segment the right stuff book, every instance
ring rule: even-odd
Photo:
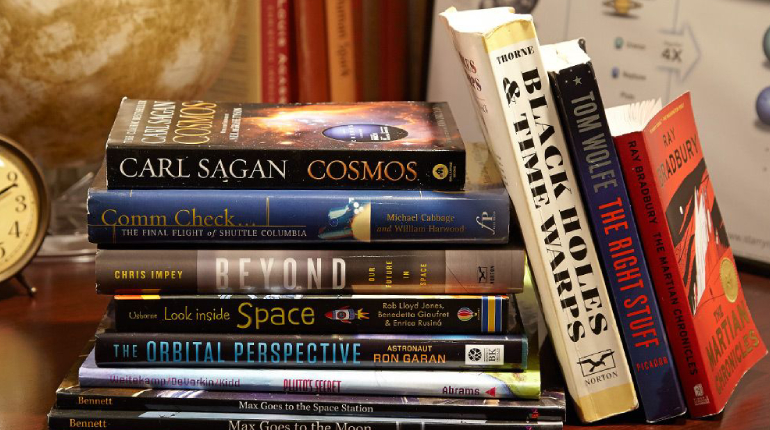
[[[650,270],[683,390],[692,417],[703,417],[721,412],[740,379],[767,351],[749,311],[740,283],[725,227],[705,163],[691,105],[690,94],[685,93],[660,110],[660,103],[645,102],[608,109],[607,116],[621,162]]]

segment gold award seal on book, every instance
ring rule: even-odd
[[[738,279],[734,264],[729,258],[723,258],[720,265],[720,272],[721,284],[726,298],[732,303],[736,301],[738,294]]]

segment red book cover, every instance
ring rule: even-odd
[[[290,4],[288,0],[262,0],[260,17],[261,23],[261,43],[263,44],[261,52],[262,80],[262,103],[289,103],[293,101],[291,95],[292,81],[291,72],[292,68],[290,52],[291,40],[291,25]]]
[[[702,417],[721,412],[742,376],[767,353],[744,298],[724,224],[705,163],[691,105],[690,96],[687,92],[656,113],[641,131],[622,134],[614,138],[623,169],[670,343],[691,416]],[[607,110],[614,136],[619,128],[613,110],[625,107]]]
[[[330,96],[325,9],[325,2],[316,0],[295,0],[294,6],[296,34],[298,94],[298,101],[306,103],[321,102],[329,102]]]
[[[380,2],[379,40],[380,85],[380,99],[386,101],[406,100],[408,85],[407,75],[408,69],[407,63],[408,51],[407,47],[408,21],[407,17],[408,5],[407,0],[389,0]]]

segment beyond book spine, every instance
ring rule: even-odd
[[[342,249],[226,250],[132,249],[98,249],[95,263],[97,292],[104,294],[372,294],[514,294],[523,290],[526,255],[523,249],[508,246],[499,248],[442,250],[346,250]]]
[[[260,104],[205,102],[182,102],[123,99],[106,146],[105,154],[108,186],[112,189],[197,189],[423,189],[457,191],[463,190],[465,178],[465,157],[464,146],[447,103],[399,102],[303,104]]]
[[[297,296],[293,295],[247,296],[154,296],[115,296],[115,318],[117,331],[122,332],[195,333],[337,333],[341,334],[354,333],[383,334],[392,333],[457,334],[502,333],[507,327],[509,298],[505,296],[380,296]]]
[[[88,195],[88,232],[90,242],[105,244],[152,244],[163,243],[208,244],[321,243],[338,242],[365,243],[374,242],[507,243],[509,238],[510,202],[497,170],[484,145],[468,145],[467,162],[469,172],[465,191],[455,193],[409,190],[388,191],[368,190],[136,190],[107,190],[104,168],[98,172]]]
[[[173,368],[109,368],[97,366],[92,352],[80,368],[79,377],[80,385],[84,387],[111,387],[229,391],[249,391],[328,394],[354,394],[396,396],[428,396],[474,398],[519,398],[538,399],[540,392],[540,372],[536,371],[487,373],[483,372],[426,370],[418,372],[407,370],[333,370],[293,369]]]
[[[611,293],[633,372],[646,421],[655,422],[679,416],[686,412],[686,404],[682,396],[676,370],[645,259],[618,157],[615,149],[591,62],[581,49],[582,39],[543,47],[546,64],[559,64],[558,57],[568,55],[582,57],[580,63],[549,72],[550,78],[575,167],[579,177],[586,206],[592,222],[594,237],[602,258],[604,273]]]
[[[743,374],[765,355],[767,351],[749,311],[739,280],[727,234],[706,167],[692,109],[689,92],[674,100],[656,114],[642,131],[616,136],[614,141],[621,159],[650,268],[690,415],[696,418],[717,414],[722,411]]]
[[[451,8],[441,15],[453,36],[486,137],[495,156],[519,218],[531,268],[538,288],[544,314],[567,385],[581,420],[591,422],[636,409],[638,405],[632,378],[604,279],[600,262],[589,229],[590,222],[582,202],[577,182],[540,53],[539,45],[531,15],[515,15],[510,7],[459,12]]]
[[[130,428],[150,428],[154,430],[352,430],[437,430],[441,429],[462,430],[484,429],[488,428],[503,429],[537,430],[542,429],[562,429],[562,422],[534,422],[490,421],[473,418],[458,420],[439,418],[422,418],[333,416],[329,415],[310,417],[289,410],[284,414],[267,415],[242,413],[237,414],[153,411],[145,412],[115,411],[62,410],[52,409],[48,416],[48,429],[53,430],[70,430],[86,428],[97,428],[109,430],[124,430]]]
[[[284,368],[395,369],[427,369],[442,370],[463,369],[486,370],[521,370],[526,367],[527,348],[526,339],[523,335],[489,336],[421,335],[247,335],[128,333],[107,332],[97,335],[94,349],[97,365],[105,367],[205,367]]]

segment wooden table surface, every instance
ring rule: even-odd
[[[85,343],[93,334],[110,297],[96,295],[94,289],[94,269],[92,263],[50,262],[36,262],[25,270],[25,277],[39,289],[35,299],[26,296],[16,284],[0,285],[0,430],[44,429],[46,414],[54,402],[54,391]],[[709,420],[695,420],[683,419],[661,426],[635,424],[626,416],[592,427],[604,429],[739,429],[743,430],[770,429],[770,358],[766,357],[744,377],[722,415]],[[759,276],[740,273],[746,297],[758,327],[766,342],[770,342],[770,280]],[[568,429],[580,428],[569,424]]]

